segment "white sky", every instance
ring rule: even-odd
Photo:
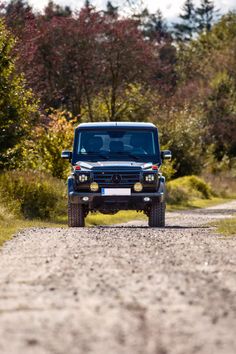
[[[133,2],[136,1],[140,10],[141,2],[143,7],[147,7],[151,12],[155,12],[158,9],[160,9],[167,20],[172,20],[176,18],[181,11],[181,9],[185,0],[140,0],[132,0]],[[236,10],[236,0],[214,0],[217,9],[219,9],[221,14],[225,13],[229,10]],[[73,9],[78,9],[84,4],[84,0],[54,0],[55,3],[62,5],[69,5]],[[49,0],[29,0],[29,3],[37,10],[42,10],[47,4]],[[94,5],[99,9],[103,8],[107,1],[108,0],[91,0],[90,2]],[[126,0],[114,0],[111,2],[115,5],[120,4],[120,9],[124,9],[124,4]],[[200,2],[200,0],[195,0],[194,2],[197,6]]]

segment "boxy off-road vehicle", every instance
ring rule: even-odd
[[[157,128],[152,123],[135,123],[113,122],[111,123],[82,123],[75,130],[73,151],[62,151],[62,158],[70,160],[72,167],[72,172],[68,179],[68,226],[73,227],[83,227],[85,223],[85,218],[89,213],[98,211],[105,214],[114,214],[121,210],[132,210],[143,211],[148,217],[150,227],[165,227],[165,178],[160,171],[162,160],[171,158],[171,152],[167,150],[160,151]]]

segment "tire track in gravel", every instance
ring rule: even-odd
[[[149,229],[145,222],[135,221],[120,226],[77,229],[31,229],[20,232],[1,249],[0,257],[0,354],[15,354],[27,353],[83,354],[89,353],[98,354],[191,354],[195,353],[208,354],[235,354],[236,350],[235,330],[236,324],[236,238],[217,235],[207,224],[213,220],[229,216],[236,212],[236,202],[202,210],[168,213],[166,229]]]

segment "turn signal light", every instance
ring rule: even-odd
[[[78,165],[77,164],[74,168],[74,170],[78,171],[76,170],[81,170],[81,167]]]
[[[158,170],[158,166],[156,165],[152,165],[152,170]]]

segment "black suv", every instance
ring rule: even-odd
[[[68,179],[68,226],[73,227],[83,227],[85,223],[85,218],[89,213],[98,211],[105,214],[114,214],[121,210],[133,210],[142,211],[149,217],[149,227],[165,227],[165,180],[160,171],[162,160],[171,158],[171,151],[165,150],[160,152],[157,127],[150,123],[135,123],[113,122],[111,123],[88,123],[80,124],[75,130],[73,152],[67,151],[62,151],[62,158],[71,160],[72,166],[72,172]]]

